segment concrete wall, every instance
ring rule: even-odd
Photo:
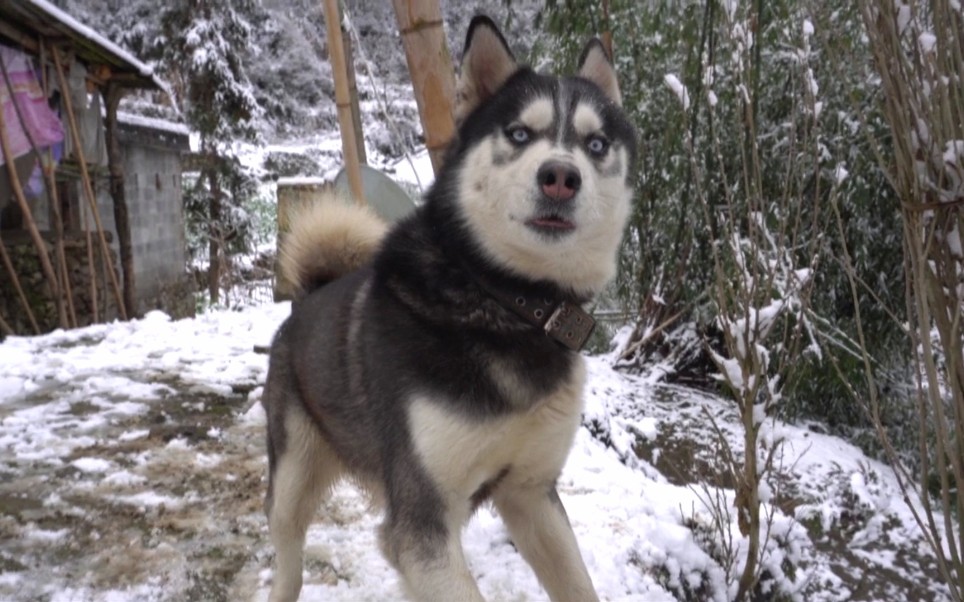
[[[129,212],[138,307],[129,314],[139,315],[153,309],[161,309],[176,318],[194,314],[194,281],[186,270],[187,257],[181,179],[181,156],[189,151],[188,134],[160,121],[160,126],[142,122],[124,122],[123,117],[118,131],[125,176],[125,194]],[[67,238],[87,241],[81,234],[85,222],[87,230],[94,231],[96,226],[81,185],[79,173],[67,164],[58,193],[65,210],[64,220]],[[107,231],[115,273],[120,273],[118,240],[106,165],[91,169],[101,225]],[[12,189],[8,180],[0,178],[0,214],[5,231],[3,238],[9,248],[17,248],[36,260],[36,252],[25,237],[22,245],[16,246],[16,236],[26,234],[22,220],[12,213]],[[17,266],[36,299],[35,312],[54,306],[43,284],[43,276],[27,262]],[[27,198],[38,229],[49,238],[50,210],[47,193]],[[72,283],[80,291],[87,291],[90,271],[85,262],[86,252],[69,257]],[[8,303],[0,302],[0,314],[6,315],[9,321],[26,324],[18,298]],[[23,161],[21,179],[25,183],[33,163],[32,157]],[[88,303],[79,303],[78,323],[85,324],[90,321],[85,313]],[[57,325],[55,312],[53,323],[42,325],[47,331]],[[105,274],[101,274],[101,285],[106,286]],[[10,283],[0,283],[6,290]]]
[[[128,205],[139,313],[158,308],[180,316],[193,307],[193,299],[189,294],[191,287],[186,271],[186,245],[181,183],[181,155],[189,150],[187,135],[125,123],[121,121],[119,136],[125,171],[125,194]],[[115,231],[113,216],[113,205],[105,185],[98,195],[105,227]],[[184,308],[174,307],[182,303]]]

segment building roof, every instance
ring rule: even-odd
[[[6,38],[34,53],[39,53],[41,40],[69,46],[77,59],[89,66],[104,65],[110,68],[110,79],[125,87],[167,89],[166,85],[157,77],[152,68],[139,60],[130,53],[72,17],[46,0],[0,0],[0,40]]]

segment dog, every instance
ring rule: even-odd
[[[580,424],[585,368],[579,350],[592,330],[592,319],[582,308],[614,277],[618,249],[631,207],[630,171],[636,156],[636,132],[621,107],[621,97],[611,60],[599,39],[587,43],[574,76],[553,78],[518,64],[498,27],[480,15],[470,22],[461,62],[456,113],[457,132],[435,182],[415,212],[389,228],[366,208],[327,201],[297,218],[281,248],[281,270],[297,291],[290,316],[274,336],[262,401],[267,415],[269,477],[265,507],[276,561],[270,601],[295,601],[301,591],[305,532],[323,497],[337,480],[349,477],[385,508],[379,536],[382,554],[399,573],[407,596],[417,601],[482,601],[459,541],[463,527],[480,503],[492,502],[514,543],[552,600],[585,602],[598,599],[555,485]]]

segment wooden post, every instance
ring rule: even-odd
[[[351,193],[358,204],[365,204],[361,179],[359,157],[352,119],[344,46],[341,34],[338,4],[337,0],[323,0],[327,33],[327,43],[335,84],[335,96],[345,164]]]
[[[367,164],[367,158],[364,141],[364,136],[360,113],[359,101],[354,68],[352,41],[350,35],[343,35],[345,53],[347,69],[346,71],[352,120],[355,137],[358,156],[360,164]],[[343,29],[342,34],[346,33]]]
[[[14,164],[14,159],[10,145],[7,127],[2,111],[0,111],[0,148],[6,163],[15,197],[20,206],[26,226],[38,253],[38,257],[52,297],[57,304],[61,328],[69,328],[60,295],[57,277],[52,265],[44,242],[36,226],[32,213],[24,195],[21,182]]]
[[[439,173],[444,157],[444,152],[455,132],[453,113],[455,94],[455,78],[450,54],[448,50],[438,0],[393,0],[396,16],[404,47],[427,146],[435,173]]]
[[[209,300],[212,306],[219,302],[221,267],[221,259],[225,252],[223,242],[223,234],[220,226],[222,210],[221,201],[221,191],[218,174],[218,167],[219,158],[214,150],[205,155],[209,166],[208,176],[210,196],[208,206],[208,229],[209,267],[207,276],[208,284]]]
[[[76,121],[69,87],[64,72],[58,49],[52,45],[51,51],[61,90],[64,106],[72,137],[75,142],[74,149],[77,155],[84,193],[90,205],[97,229],[102,253],[105,262],[109,262],[110,255],[99,213],[82,146],[82,141]],[[122,320],[127,320],[127,314],[117,278],[112,265],[107,271],[118,308],[118,312]]]
[[[130,223],[125,191],[125,177],[118,135],[117,109],[123,93],[122,89],[113,83],[108,83],[102,97],[106,108],[106,139],[109,175],[109,190],[112,201],[115,224],[117,233],[121,270],[123,278],[123,295],[125,306],[132,315],[137,314],[136,287]]]

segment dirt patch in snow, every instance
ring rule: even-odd
[[[90,443],[78,445],[62,456],[37,459],[5,458],[1,470],[0,494],[0,571],[17,577],[0,581],[0,599],[49,600],[58,592],[72,592],[75,599],[94,599],[96,591],[141,591],[143,598],[195,601],[228,601],[251,595],[260,570],[269,565],[262,508],[265,469],[264,428],[258,421],[238,419],[253,409],[248,393],[255,385],[234,387],[231,391],[208,392],[173,376],[163,379],[152,378],[150,383],[168,387],[160,399],[151,400],[148,411],[120,418],[90,421],[105,409],[102,404],[74,403],[59,412],[78,421],[64,423],[63,430],[76,428]],[[41,404],[51,399],[42,395],[32,401]]]

